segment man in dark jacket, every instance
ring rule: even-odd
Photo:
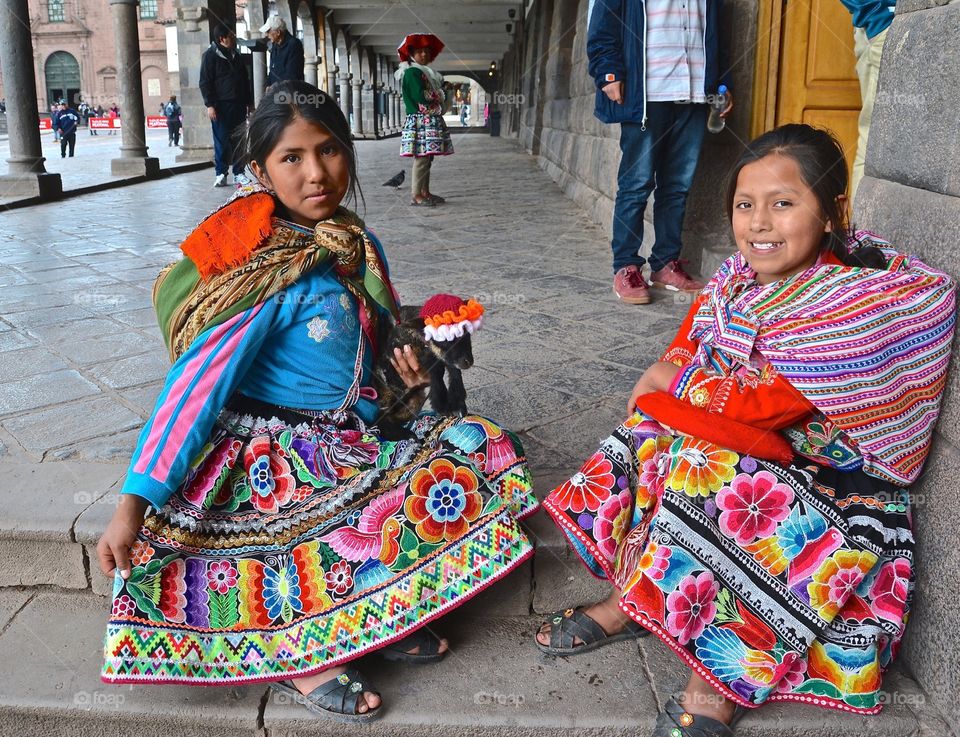
[[[228,170],[232,164],[235,183],[245,185],[244,164],[235,160],[232,142],[233,131],[245,123],[247,111],[252,108],[252,97],[244,64],[237,50],[235,33],[226,25],[220,24],[214,30],[214,41],[202,55],[199,83],[201,95],[213,128],[216,175],[214,186],[226,186]]]
[[[66,158],[68,145],[69,147],[69,156],[74,157],[77,129],[79,125],[80,117],[76,110],[68,106],[66,102],[61,102],[55,124],[60,134],[61,157]]]
[[[304,49],[301,41],[289,33],[285,21],[278,15],[271,15],[265,24],[261,27],[260,32],[265,34],[269,40],[270,64],[266,82],[268,87],[278,82],[290,80],[304,81]]]
[[[644,209],[653,190],[655,240],[649,261],[652,284],[674,291],[698,292],[703,285],[685,272],[680,262],[682,226],[687,198],[702,145],[710,102],[715,100],[721,80],[730,88],[720,50],[719,21],[723,0],[596,0],[589,19],[587,45],[590,72],[597,86],[595,116],[605,123],[619,123],[621,156],[614,216],[612,244],[615,294],[624,302],[644,305],[650,301],[648,286],[640,271],[646,261],[639,254],[643,239]],[[729,94],[724,116],[732,110],[732,98]]]

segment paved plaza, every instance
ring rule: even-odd
[[[344,734],[328,722],[313,722],[301,708],[278,700],[263,686],[223,689],[109,687],[97,680],[108,587],[96,568],[92,549],[116,502],[120,482],[140,427],[149,414],[169,366],[149,300],[152,281],[161,267],[179,257],[178,243],[230,191],[212,188],[212,169],[0,213],[0,479],[0,556],[0,659],[15,669],[0,691],[0,718],[18,734],[257,735]],[[380,184],[409,165],[397,157],[398,140],[358,142],[365,220],[384,242],[395,284],[404,302],[414,304],[439,291],[476,297],[488,310],[475,341],[476,366],[465,373],[469,407],[521,433],[540,497],[572,472],[625,415],[625,402],[636,379],[668,343],[690,303],[684,297],[660,292],[648,307],[622,306],[612,294],[608,234],[591,222],[513,141],[467,134],[456,138],[457,155],[435,161],[432,189],[449,200],[441,208],[411,208],[407,186],[395,191]],[[378,664],[368,666],[390,710],[363,733],[373,735],[631,735],[647,733],[666,698],[684,682],[684,667],[656,638],[618,644],[568,661],[541,658],[530,639],[541,614],[606,592],[573,557],[543,514],[528,523],[539,550],[532,562],[440,624],[452,641],[452,656],[436,667],[402,672]],[[743,720],[742,735],[933,735],[924,715],[896,703],[875,720],[795,706],[772,706]],[[915,694],[916,683],[894,672],[887,688]]]

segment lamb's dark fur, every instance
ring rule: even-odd
[[[410,345],[421,367],[430,373],[429,399],[434,410],[440,414],[466,414],[466,395],[461,371],[474,365],[470,332],[452,341],[434,342],[424,336],[424,320],[419,316],[420,306],[401,307],[399,322],[381,319],[378,330],[378,359],[374,369],[374,384],[379,396],[380,413],[376,422],[383,437],[395,439],[412,436],[403,426],[415,417],[421,404],[419,393],[408,389],[390,362],[395,348]],[[449,374],[449,382],[444,382],[444,373]]]

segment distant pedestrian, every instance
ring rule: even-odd
[[[466,127],[469,114],[469,104],[463,103],[460,107],[459,119],[460,119],[461,126]]]
[[[182,112],[181,107],[177,101],[176,95],[171,95],[169,101],[162,107],[162,111],[166,118],[168,133],[168,146],[179,146],[180,132],[182,124],[181,117]]]
[[[120,117],[120,111],[116,103],[113,103],[107,112],[107,116],[110,120],[110,124],[109,135],[115,135],[116,131],[114,120],[119,119]]]
[[[282,81],[290,80],[297,81],[304,81],[304,50],[302,42],[288,32],[286,22],[278,15],[271,15],[265,24],[260,28],[260,32],[265,34],[270,42],[268,48],[270,54],[269,71],[266,82],[268,87]]]
[[[58,142],[60,138],[59,130],[57,126],[57,119],[59,115],[60,109],[59,101],[56,101],[51,105],[50,110],[51,125],[54,135],[54,142]]]
[[[61,158],[66,158],[68,146],[69,148],[69,157],[74,157],[76,141],[76,134],[80,119],[78,112],[71,107],[65,102],[61,102],[56,121],[56,128],[59,132],[60,138]]]
[[[199,88],[213,129],[215,166],[216,175],[214,186],[227,186],[228,171],[232,165],[235,183],[241,186],[250,182],[243,172],[245,165],[235,157],[232,135],[234,131],[245,123],[247,111],[252,109],[252,97],[245,66],[236,48],[236,35],[230,27],[220,23],[214,30],[214,40],[202,56],[199,79]]]

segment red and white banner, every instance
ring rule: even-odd
[[[92,129],[102,130],[107,129],[121,129],[121,120],[119,117],[115,118],[103,117],[93,117],[89,119],[89,127]]]
[[[146,127],[149,129],[166,129],[167,125],[167,120],[165,116],[159,115],[154,116],[147,116],[146,121]]]
[[[52,130],[52,120],[49,118],[40,118],[39,125],[39,131],[48,131]]]

